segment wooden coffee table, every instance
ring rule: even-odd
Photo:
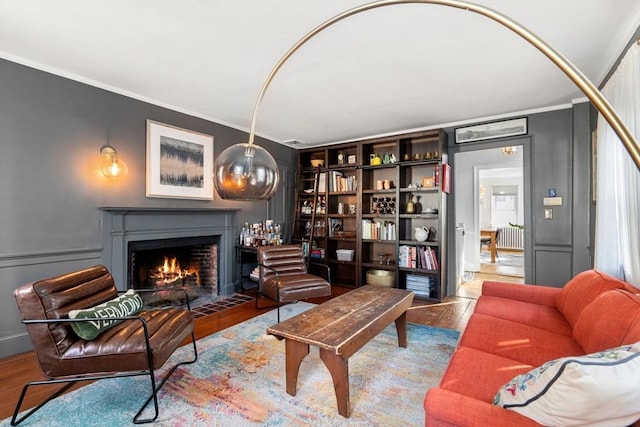
[[[320,357],[330,372],[333,382],[336,395],[339,414],[345,417],[350,416],[348,359],[370,340],[388,326],[391,322],[395,320],[399,347],[407,347],[406,310],[411,306],[414,294],[408,291],[394,288],[364,286],[337,297],[296,316],[268,328],[266,332],[280,339],[285,339],[286,359],[286,392],[295,397],[297,390],[297,378],[301,362],[309,352],[309,345],[318,346]]]

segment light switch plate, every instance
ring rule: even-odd
[[[562,205],[562,197],[544,197],[543,200],[543,205],[546,206],[558,206]]]

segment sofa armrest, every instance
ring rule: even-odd
[[[540,427],[538,423],[516,412],[505,409],[483,401],[439,388],[432,388],[427,393],[424,404],[425,408],[425,427],[461,426],[470,427],[510,427],[514,426],[523,427]]]
[[[553,287],[545,286],[532,285],[493,281],[484,281],[482,288],[482,295],[498,297],[516,300],[530,303],[555,307],[557,300],[561,293],[562,289]]]

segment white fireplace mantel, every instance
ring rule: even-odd
[[[233,258],[235,241],[234,226],[235,213],[240,209],[164,208],[120,207],[101,207],[102,219],[103,245],[102,262],[111,272],[120,290],[125,290],[127,285],[128,247],[129,242],[134,241],[220,235],[219,254],[219,291],[221,295],[228,295],[235,292],[233,277]]]

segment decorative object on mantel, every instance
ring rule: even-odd
[[[146,197],[209,200],[213,200],[212,170],[213,156],[213,136],[168,125],[151,120],[147,120],[147,138]]]
[[[122,160],[118,158],[116,149],[109,144],[101,146],[100,150],[100,154],[102,158],[101,171],[105,177],[113,179],[125,176],[127,172],[127,166]]]

